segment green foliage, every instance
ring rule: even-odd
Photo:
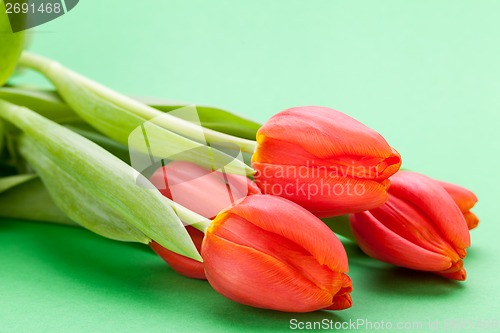
[[[0,116],[19,128],[23,133],[19,141],[19,149],[22,155],[38,173],[58,207],[74,221],[101,235],[114,239],[147,243],[152,239],[170,250],[198,260],[201,258],[181,222],[170,206],[169,200],[164,197],[145,179],[129,166],[102,148],[72,131],[49,120],[28,109],[0,100]],[[145,186],[149,184],[150,188],[139,185],[138,181]]]

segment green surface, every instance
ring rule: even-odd
[[[475,210],[481,220],[480,227],[472,232],[472,247],[465,262],[469,277],[465,283],[451,282],[433,275],[394,268],[367,258],[353,247],[349,247],[351,275],[354,285],[353,308],[339,312],[323,312],[301,315],[251,309],[228,301],[211,290],[207,283],[180,278],[145,247],[111,241],[76,228],[0,220],[0,332],[123,332],[184,331],[189,332],[288,331],[290,318],[306,321],[332,320],[342,322],[363,319],[373,322],[392,322],[394,332],[398,322],[422,323],[425,332],[428,322],[444,325],[457,320],[455,332],[481,331],[479,325],[499,321],[498,259],[500,226],[497,216],[500,183],[497,170],[500,115],[500,60],[500,26],[498,1],[213,1],[108,1],[86,0],[80,2],[71,12],[28,33],[32,37],[31,50],[63,62],[68,66],[122,92],[137,96],[149,96],[217,106],[262,121],[284,108],[312,104],[337,108],[381,132],[403,156],[404,167],[469,187],[478,195],[480,202]],[[16,82],[41,83],[40,77],[30,74]]]

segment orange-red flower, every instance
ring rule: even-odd
[[[155,187],[165,196],[179,204],[207,218],[211,219],[217,215],[221,210],[235,204],[243,199],[248,195],[259,193],[261,192],[255,184],[244,176],[232,174],[227,174],[216,171],[209,170],[195,164],[183,161],[174,161],[157,170],[151,177],[150,180]]]
[[[346,252],[337,237],[322,221],[306,210],[290,201],[278,197],[266,195],[253,195],[248,197],[237,205],[219,214],[214,220],[208,229],[202,245],[202,254],[207,278],[213,288],[226,297],[237,302],[255,307],[292,312],[305,312],[323,309],[337,310],[348,308],[352,305],[350,294],[352,288],[350,279],[346,274],[348,267]]]
[[[157,170],[150,179],[153,184],[165,196],[179,204],[207,218],[212,219],[223,209],[238,203],[248,195],[260,193],[256,185],[244,176],[225,174],[215,171],[210,171],[192,163],[180,161],[174,161]],[[171,266],[174,271],[188,277],[200,279],[206,279],[202,263],[169,250],[152,241],[150,247]],[[204,235],[204,233],[190,226],[185,226],[199,252]]]
[[[463,214],[466,220],[469,230],[473,229],[477,227],[479,223],[479,219],[475,214],[470,211],[474,206],[477,203],[478,199],[474,193],[467,189],[458,185],[441,181],[437,181],[448,193],[453,199]]]
[[[470,246],[470,237],[468,227],[464,216],[456,203],[439,182],[420,174],[413,172],[402,171],[391,177],[391,185],[387,202],[381,206],[364,212],[352,214],[350,218],[351,228],[358,244],[365,253],[376,259],[396,265],[413,269],[434,272],[451,279],[460,280],[465,280],[466,274],[462,260],[466,255],[466,248]]]
[[[292,108],[279,113],[273,117],[258,130],[257,137],[258,147],[252,158],[252,166],[256,171],[255,180],[263,193],[281,196],[301,205],[319,217],[325,217],[362,211],[376,207],[384,203],[387,199],[388,178],[399,170],[401,163],[401,157],[386,141],[380,134],[341,112],[325,107],[310,106]]]

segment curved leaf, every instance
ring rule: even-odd
[[[17,219],[35,221],[39,221],[64,224],[69,225],[75,225],[55,204],[49,195],[44,185],[36,175],[27,175],[31,177],[25,177],[24,181],[20,182],[1,193],[0,194],[0,217]],[[1,179],[0,184],[4,180]]]
[[[119,210],[114,209],[106,202],[96,197],[92,188],[79,182],[77,177],[61,168],[48,156],[44,154],[45,150],[28,137],[24,137],[20,143],[21,151],[23,155],[37,171],[54,201],[59,208],[66,213],[68,217],[84,227],[92,231],[105,237],[117,240],[138,242],[148,244],[151,239],[133,225],[124,222],[128,217]]]
[[[150,183],[129,166],[102,148],[79,135],[49,120],[26,108],[17,106],[0,100],[0,116],[12,123],[22,130],[24,134],[19,143],[21,153],[35,168],[49,188],[56,188],[60,182],[58,178],[69,178],[85,188],[96,201],[100,201],[118,216],[124,218],[111,221],[117,224],[122,224],[119,229],[127,227],[136,228],[150,239],[154,239],[158,243],[174,252],[199,260],[201,258],[179,218],[175,214],[166,198],[161,195],[159,191],[148,189],[138,185],[138,180],[146,184]],[[48,172],[45,167],[50,170],[54,165],[60,169],[61,173]],[[59,207],[70,216],[69,205]],[[52,190],[52,195],[58,195],[57,190]],[[65,200],[64,196],[56,200]],[[89,213],[85,209],[81,214]]]
[[[76,123],[84,121],[60,98],[56,91],[50,90],[45,90],[23,87],[5,87],[0,89],[0,98],[6,100],[15,104],[27,107],[33,110],[47,118],[59,123]],[[261,124],[248,119],[220,108],[213,107],[202,105],[196,105],[201,126],[227,134],[250,140],[255,140],[257,130],[260,128]],[[133,97],[138,101],[148,105],[162,112],[168,112],[180,109],[189,104],[186,103],[174,102],[158,99]],[[180,114],[173,114],[174,117]]]
[[[22,175],[17,175],[5,177],[0,178],[0,194],[9,190],[12,188],[17,186],[30,180],[37,177],[36,176],[35,174],[20,174]]]
[[[2,87],[0,90],[0,98],[14,104],[26,107],[53,121],[60,123],[80,123],[84,121],[75,114],[73,110],[65,103],[55,91],[51,90],[42,90],[29,88],[11,87]]]
[[[200,105],[196,105],[201,126],[220,132],[250,140],[256,140],[256,134],[261,125],[258,123],[222,109],[214,107]],[[181,108],[186,105],[186,104],[157,101],[149,101],[146,99],[138,99],[141,101],[146,103],[155,108],[164,112],[169,112]]]
[[[169,156],[175,155],[179,150],[188,151],[209,146],[210,153],[209,159],[224,161],[231,157],[216,149],[211,148],[210,145],[222,142],[235,144],[244,151],[248,150],[253,152],[256,142],[234,137],[206,129],[186,121],[161,112],[128,97],[115,92],[108,88],[81,76],[57,63],[48,59],[24,52],[21,58],[20,63],[40,72],[50,79],[64,99],[81,118],[106,135],[123,144],[128,144],[129,134],[140,127],[145,121],[154,122],[158,129],[156,133],[161,134],[160,140],[173,149]],[[227,173],[239,173],[242,167],[250,175],[255,171],[239,160],[235,160],[225,168]],[[196,156],[189,157],[186,153],[183,160],[201,164]],[[204,141],[199,141],[200,135]],[[206,167],[212,167],[209,165],[202,165]]]

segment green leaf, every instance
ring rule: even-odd
[[[51,80],[69,106],[83,119],[101,132],[123,144],[127,143],[129,134],[147,121],[153,123],[162,130],[161,139],[168,145],[174,148],[175,152],[169,155],[174,155],[180,149],[184,151],[195,150],[204,146],[230,143],[239,147],[245,152],[254,152],[256,142],[239,138],[200,127],[190,122],[159,111],[133,99],[115,92],[108,88],[81,76],[53,61],[24,52],[19,63],[39,71]],[[240,160],[234,160],[232,165],[227,166],[226,172],[233,173],[238,173],[241,168],[245,169],[247,174],[251,174],[255,172]],[[215,149],[210,148],[210,159],[217,161],[227,159],[228,155]],[[199,164],[196,157],[192,157],[190,161]]]
[[[77,116],[74,112],[60,97],[55,91],[49,90],[43,90],[26,87],[5,87],[0,89],[0,98],[18,105],[24,106],[33,110],[47,118],[59,123],[66,123],[77,124],[83,120]],[[261,125],[258,123],[225,110],[219,108],[201,105],[196,105],[201,126],[227,134],[251,140],[255,140],[256,134]],[[160,99],[144,98],[133,98],[139,101],[163,112],[168,112],[180,109],[188,104],[182,103],[165,101]],[[179,116],[176,112],[172,116]]]
[[[36,175],[20,175],[30,177],[24,177],[24,181],[19,182],[14,186],[0,193],[0,217],[35,221],[39,221],[71,225],[75,225],[55,204],[49,195],[44,185]],[[0,184],[4,182],[4,179],[0,179]]]
[[[101,134],[90,127],[85,123],[77,123],[69,125],[65,125],[65,127],[79,134],[97,144],[123,161],[128,164],[130,164],[130,157],[128,147],[117,142]]]
[[[8,101],[14,104],[26,107],[53,121],[60,123],[81,123],[84,121],[75,114],[73,110],[65,103],[55,91],[49,90],[42,90],[29,88],[9,87],[2,87],[0,90],[0,99]]]
[[[11,28],[9,19],[6,13],[4,2],[0,0],[0,86],[2,86],[14,71],[19,57],[24,46],[24,33],[22,32],[13,33]]]
[[[256,133],[262,124],[258,123],[225,110],[219,108],[201,105],[196,105],[201,126],[217,131],[238,137],[250,140],[256,140]],[[138,98],[138,100],[155,108],[164,112],[169,112],[186,106],[187,104],[142,98]]]
[[[221,132],[242,138],[255,141],[256,139],[256,133],[261,126],[260,124],[224,110],[216,108],[201,106],[197,107],[199,113],[201,124],[202,126]],[[161,109],[161,104],[153,107]]]
[[[35,174],[24,174],[20,175],[16,175],[7,177],[4,177],[0,178],[0,194],[4,192],[25,182],[37,177]]]
[[[4,122],[1,119],[0,121],[0,158],[2,158],[5,144],[5,137],[6,133],[4,132],[6,131]]]
[[[141,120],[137,120],[141,125],[132,132],[127,134],[129,143],[132,137],[132,144],[130,148],[134,157],[139,156],[139,160],[145,160],[147,165],[143,165],[139,170],[143,172],[146,168],[151,168],[151,160],[158,162],[156,167],[160,166],[159,162],[163,159],[180,159],[189,161],[208,168],[218,169],[222,165],[225,172],[241,174],[246,174],[249,169],[241,159],[235,159],[237,152],[227,150],[229,154],[222,153],[218,150],[210,148],[170,132],[150,122],[145,123]],[[130,164],[129,150],[126,146],[103,136],[74,114],[59,97],[55,92],[15,88],[0,89],[0,96],[24,106],[31,106],[40,114],[57,122],[70,122],[65,126],[95,142],[124,161]],[[175,109],[183,106],[179,104],[175,107],[171,104],[169,109],[174,110],[170,115],[177,116],[186,116],[186,111],[194,111],[189,107]],[[111,115],[109,120],[104,121],[104,124],[118,124],[112,115],[120,116],[111,110],[105,110],[104,115]],[[124,127],[114,128],[100,129],[105,132],[114,132],[125,129]],[[203,132],[200,132],[200,140],[204,139]],[[100,122],[103,117],[99,117],[95,122]],[[137,157],[133,166],[137,168]],[[142,132],[147,127],[147,133]],[[194,113],[197,119],[198,113]],[[147,144],[143,141],[148,140]]]
[[[127,147],[101,134],[82,120],[74,112],[59,96],[54,90],[42,90],[30,88],[8,87],[0,88],[0,98],[14,104],[26,107],[55,122],[62,124],[81,135],[96,143],[129,164],[129,153]],[[1,132],[1,121],[0,123],[0,134]]]
[[[60,123],[65,123],[67,127],[100,145],[124,161],[130,163],[129,151],[126,146],[105,137],[77,116],[54,91],[40,90],[29,88],[0,88],[0,97],[16,104],[28,107],[47,118]],[[175,135],[158,126],[148,126],[148,134],[149,145],[157,148],[154,152],[146,151],[142,146],[142,155],[153,153],[155,160],[166,158],[187,160],[208,168],[224,165],[224,172],[246,174],[250,170],[238,160],[233,160],[235,154],[234,150],[227,154]],[[255,128],[259,126],[252,122],[223,110],[209,107],[197,107],[197,113],[207,126],[215,126],[226,127],[228,131],[244,127],[247,134],[255,136]],[[156,106],[175,117],[179,116],[189,119],[185,112],[193,109],[178,103],[172,103],[155,100]],[[113,132],[116,128],[100,129],[104,132]],[[216,121],[212,111],[216,115],[220,116],[220,120]],[[137,146],[131,147],[137,155]],[[109,119],[105,124],[113,123],[113,119]],[[200,131],[200,140],[203,140],[203,133]],[[248,157],[243,163],[249,165]],[[234,119],[235,123],[234,129],[231,123]],[[105,114],[114,115],[106,110]],[[140,138],[135,138],[136,145]],[[244,158],[251,155],[244,154]],[[118,129],[123,130],[123,126]]]
[[[5,134],[5,141],[6,153],[5,151],[6,158],[2,161],[2,165],[4,163],[8,166],[14,168],[16,174],[23,174],[28,173],[28,169],[24,160],[20,155],[17,148],[17,142],[19,134],[19,130],[9,123],[4,123],[6,129]]]
[[[0,116],[21,129],[24,134],[19,141],[20,153],[34,167],[61,210],[78,223],[95,218],[92,211],[94,203],[101,203],[105,214],[113,212],[108,218],[101,221],[112,225],[107,229],[120,231],[136,229],[140,232],[132,234],[137,240],[146,243],[151,239],[174,252],[201,261],[201,258],[183,225],[170,206],[168,199],[162,196],[149,182],[128,165],[97,145],[77,134],[47,119],[28,109],[0,100]],[[107,237],[119,239],[124,235],[118,234],[102,234]],[[80,202],[78,195],[79,190],[84,192]],[[148,185],[150,188],[138,185],[138,182]],[[85,209],[79,209],[78,205],[84,205]],[[144,238],[140,239],[140,233],[145,234]]]
[[[122,241],[129,241],[145,243],[149,243],[150,239],[142,232],[134,226],[130,224],[120,222],[126,220],[127,216],[118,210],[113,208],[106,202],[98,199],[95,195],[95,189],[91,188],[86,184],[79,182],[78,177],[66,172],[56,164],[36,142],[28,137],[24,137],[20,143],[21,151],[43,180],[47,189],[57,206],[66,213],[69,218],[76,221],[81,225],[90,230],[96,233],[109,238]]]

